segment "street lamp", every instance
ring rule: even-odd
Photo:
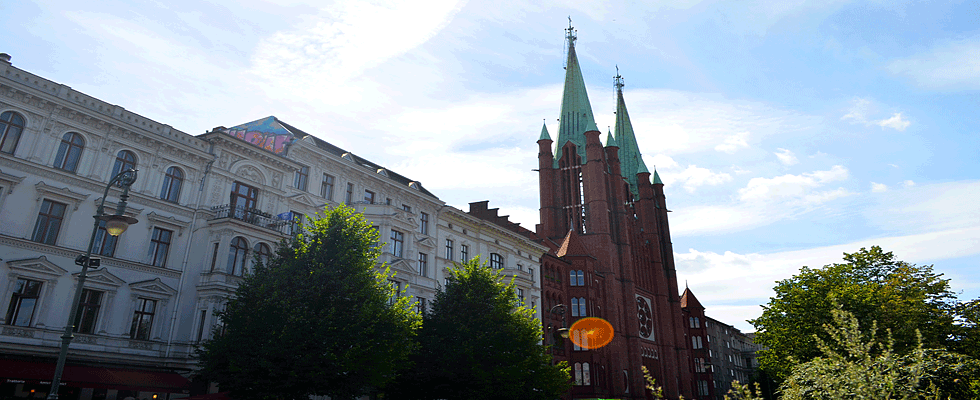
[[[569,338],[569,330],[566,323],[565,314],[566,308],[564,304],[558,304],[550,309],[550,313],[557,314],[561,316],[562,323],[562,327],[553,332],[555,336],[556,342],[559,337],[563,339]]]
[[[137,169],[130,168],[115,175],[106,186],[101,202],[94,217],[95,222],[86,253],[77,257],[75,263],[82,267],[74,295],[69,317],[62,337],[62,343],[54,376],[51,383],[51,387],[47,399],[57,400],[60,383],[66,360],[69,345],[73,337],[73,330],[76,316],[88,270],[90,266],[100,266],[100,258],[92,259],[92,250],[100,225],[104,220],[106,232],[110,235],[116,237],[125,231],[129,225],[136,224],[139,220],[123,215],[126,209],[129,189],[137,178]],[[105,215],[104,208],[109,189],[117,182],[123,189],[114,215]]]

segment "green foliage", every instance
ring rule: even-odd
[[[652,376],[646,366],[641,366],[642,373],[644,378],[645,385],[645,389],[649,391],[653,399],[664,399],[662,386],[656,386],[656,380]],[[683,399],[682,395],[680,398]]]
[[[760,352],[759,361],[762,368],[778,381],[786,378],[797,363],[810,360],[820,355],[818,339],[828,340],[829,336],[822,326],[833,320],[832,313],[835,303],[854,315],[861,324],[868,326],[875,320],[880,328],[891,330],[895,349],[900,355],[913,351],[918,345],[919,332],[925,348],[945,348],[954,344],[956,305],[953,292],[949,290],[949,281],[934,273],[931,265],[919,266],[896,260],[891,252],[883,252],[880,247],[862,248],[856,253],[844,254],[845,263],[828,265],[820,269],[801,268],[799,275],[779,282],[774,289],[776,294],[764,308],[764,312],[759,318],[750,321],[758,331],[756,341],[767,349]]]
[[[905,356],[896,353],[890,335],[885,343],[877,342],[877,326],[873,323],[867,335],[862,334],[857,318],[853,314],[836,308],[832,313],[833,323],[824,325],[830,341],[814,338],[822,355],[795,367],[782,388],[782,400],[823,399],[865,399],[869,400],[888,399],[941,399],[937,387],[927,383],[929,365],[926,353],[919,344]]]
[[[731,384],[732,388],[723,397],[724,400],[765,400],[760,394],[762,390],[758,382],[754,383],[754,391],[750,389],[749,385],[743,384],[736,380],[733,380]]]
[[[368,221],[348,207],[342,206],[326,212],[302,228],[302,232],[280,246],[266,264],[257,261],[253,272],[246,276],[220,316],[225,331],[198,349],[203,376],[216,382],[235,399],[308,399],[310,395],[327,395],[334,399],[349,399],[376,391],[394,378],[415,346],[414,339],[421,320],[406,298],[398,298],[388,280],[389,271],[378,272],[375,264],[380,251],[377,245],[377,234]]]
[[[554,399],[562,396],[569,387],[569,372],[566,364],[553,365],[545,346],[541,344],[542,333],[541,324],[534,316],[534,311],[518,303],[513,285],[502,283],[500,273],[481,264],[477,257],[450,270],[450,277],[445,287],[438,292],[429,312],[425,314],[423,326],[419,333],[420,350],[412,359],[414,366],[411,371],[402,376],[385,395],[393,399],[448,399],[452,400],[507,399]]]

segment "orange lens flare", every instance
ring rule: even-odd
[[[595,349],[600,348],[610,343],[614,336],[614,330],[611,324],[604,319],[592,317],[577,320],[569,329],[571,341],[580,347],[587,349]]]

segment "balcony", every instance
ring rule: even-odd
[[[231,219],[244,222],[252,225],[272,230],[283,235],[289,235],[292,230],[292,221],[284,220],[265,212],[256,209],[239,206],[225,205],[212,207],[213,217],[209,221],[224,219]]]

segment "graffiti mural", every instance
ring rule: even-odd
[[[266,118],[236,126],[226,130],[225,133],[238,138],[276,154],[284,155],[289,146],[295,139],[294,135],[279,123],[273,115]]]

